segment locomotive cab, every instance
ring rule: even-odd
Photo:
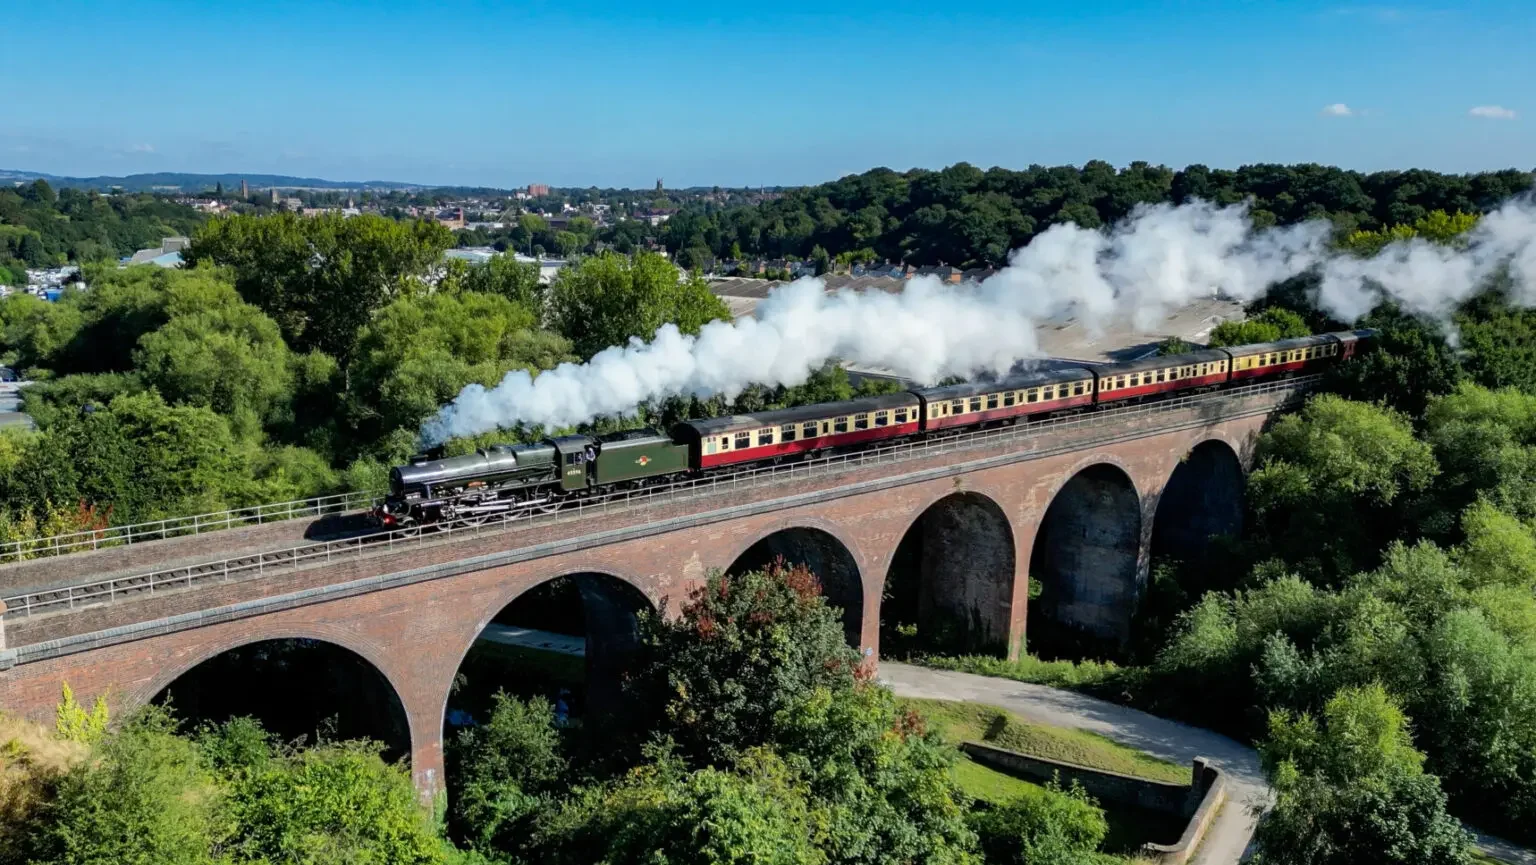
[[[567,492],[585,490],[590,486],[590,475],[597,461],[601,447],[601,442],[591,437],[582,435],[566,435],[548,440],[555,449],[560,488]]]

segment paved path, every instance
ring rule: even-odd
[[[902,696],[971,701],[995,706],[1042,724],[1090,730],[1134,748],[1187,766],[1196,755],[1206,757],[1226,774],[1230,785],[1229,798],[1191,861],[1197,865],[1230,865],[1242,859],[1256,824],[1255,805],[1267,801],[1268,793],[1256,752],[1228,737],[1074,692],[1002,679],[881,662],[879,678]]]
[[[565,635],[522,627],[492,623],[486,626],[477,639],[498,643],[575,656],[585,656],[586,638]]]

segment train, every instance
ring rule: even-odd
[[[388,495],[372,512],[377,524],[390,529],[449,522],[475,523],[512,512],[554,511],[572,499],[711,473],[880,446],[896,441],[945,435],[1043,417],[1087,411],[1320,371],[1350,360],[1378,336],[1375,330],[1355,330],[1098,365],[1038,369],[1005,377],[777,410],[680,422],[665,434],[650,428],[599,435],[562,435],[532,443],[490,446],[465,455],[438,459],[420,457],[390,470]]]

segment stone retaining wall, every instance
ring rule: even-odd
[[[1158,861],[1175,865],[1184,865],[1192,855],[1225,799],[1226,785],[1222,773],[1201,756],[1193,759],[1191,785],[1155,781],[1028,755],[976,742],[964,742],[961,748],[977,762],[1010,775],[1041,783],[1057,780],[1065,787],[1077,782],[1089,795],[1101,801],[1130,806],[1187,819],[1187,824],[1178,841],[1170,845],[1146,843],[1141,851]]]

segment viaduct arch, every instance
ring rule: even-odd
[[[31,717],[50,718],[65,680],[83,700],[105,694],[116,712],[150,700],[178,673],[229,648],[278,637],[327,641],[363,657],[392,685],[408,724],[411,768],[424,796],[441,792],[443,726],[454,677],[483,628],[519,596],[556,577],[609,575],[575,580],[585,623],[619,634],[618,650],[639,596],[649,605],[674,607],[714,569],[743,567],[767,554],[814,559],[838,574],[826,590],[848,612],[844,626],[868,657],[879,657],[885,594],[906,591],[916,621],[954,616],[973,645],[1015,655],[1036,637],[1027,631],[1031,573],[1087,587],[1054,606],[1059,618],[1075,615],[1106,635],[1131,613],[1109,608],[1111,596],[1132,605],[1145,577],[1156,522],[1171,539],[1195,537],[1222,519],[1201,517],[1187,525],[1159,512],[1159,502],[1222,500],[1179,491],[1181,470],[1218,476],[1231,469],[1210,439],[1220,439],[1242,462],[1268,414],[1254,412],[1074,444],[1050,438],[1051,448],[1013,443],[919,460],[856,467],[836,476],[735,490],[708,501],[668,500],[643,509],[372,551],[289,572],[89,607],[54,616],[5,620],[9,643],[0,657],[0,707]],[[1083,562],[1105,561],[1114,580],[1081,574]],[[1088,506],[1103,502],[1118,518],[1112,526]],[[954,565],[956,549],[982,563],[973,569]],[[594,664],[605,648],[593,643]]]
[[[1111,462],[1095,462],[1076,471],[1053,495],[1038,528],[1030,556],[1030,579],[1037,583],[1031,602],[1029,624],[1032,650],[1051,656],[1078,656],[1100,654],[1126,640],[1143,573],[1142,538],[1142,498],[1126,469]]]

